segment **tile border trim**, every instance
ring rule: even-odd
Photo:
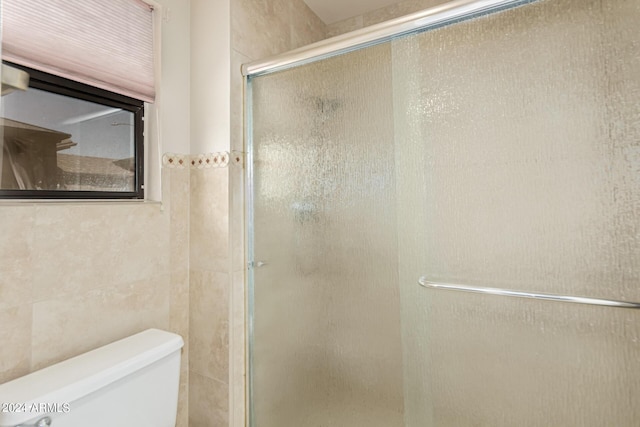
[[[192,169],[221,168],[227,167],[230,165],[234,167],[244,167],[244,153],[240,151],[232,151],[230,152],[224,151],[222,152],[216,152],[190,155],[171,153],[165,153],[162,158],[162,165],[169,168],[180,169],[188,168]]]
[[[162,157],[162,165],[171,168],[184,169],[189,162],[187,155],[171,153],[165,153]]]

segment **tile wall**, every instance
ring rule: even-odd
[[[328,25],[326,29],[326,37],[332,37],[337,36],[342,34],[386,21],[448,2],[449,0],[405,0],[370,12]]]
[[[228,247],[229,248],[228,167],[224,167],[202,168],[193,167],[190,172],[191,178],[190,255],[190,345],[194,350],[190,356],[190,413],[189,417],[191,426],[228,426],[228,400],[229,376],[228,372],[229,276]]]
[[[189,320],[188,245],[189,180],[188,171],[171,170],[164,173],[163,180],[164,202],[13,203],[3,203],[0,209],[0,301],[0,383],[10,380],[149,328],[169,330],[188,338]],[[188,341],[183,349],[179,420],[179,426],[186,426]]]

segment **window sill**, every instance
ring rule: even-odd
[[[33,204],[34,205],[40,205],[44,204],[51,205],[120,205],[124,204],[143,205],[156,205],[162,208],[163,204],[161,201],[133,199],[2,199],[0,202],[0,207],[5,206],[21,206]]]

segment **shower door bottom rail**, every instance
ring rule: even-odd
[[[449,290],[476,293],[504,296],[563,302],[622,308],[640,309],[640,302],[632,302],[606,299],[576,296],[563,295],[547,293],[521,291],[508,289],[485,287],[480,287],[460,284],[431,282],[424,276],[419,278],[418,284],[429,289],[434,289]]]

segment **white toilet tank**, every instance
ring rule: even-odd
[[[155,329],[150,329],[14,380],[0,385],[0,427],[28,426],[83,427],[174,427],[176,422],[180,368],[181,349],[184,343],[179,335]]]

